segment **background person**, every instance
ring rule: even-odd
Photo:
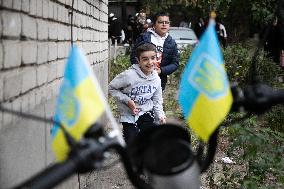
[[[116,39],[118,43],[120,43],[122,34],[122,29],[121,24],[117,18],[115,17],[113,13],[110,13],[114,16],[110,17],[109,28],[109,35],[113,45],[114,43],[115,45],[115,41]]]
[[[281,37],[281,30],[279,22],[277,17],[275,17],[273,22],[271,26],[266,26],[269,27],[270,27],[270,29],[265,42],[264,46],[264,50],[268,52],[268,57],[271,57],[274,62],[278,64],[279,64],[280,61],[281,49],[282,42]]]
[[[182,21],[180,22],[179,27],[182,27],[191,28],[191,22],[187,20],[189,19],[184,15]]]
[[[224,25],[220,22],[219,23],[220,37],[220,42],[223,48],[224,46],[224,49],[227,45],[227,33]]]
[[[134,46],[132,50],[130,58],[131,64],[136,64],[137,60],[135,54],[137,46],[142,43],[151,43],[156,46],[157,54],[156,68],[155,68],[161,79],[161,86],[164,91],[167,81],[167,76],[171,74],[178,69],[179,65],[179,56],[176,42],[168,33],[170,25],[169,15],[164,12],[160,12],[154,15],[153,22],[153,28],[149,29],[138,37]]]
[[[196,34],[198,39],[200,39],[201,36],[205,30],[205,24],[203,18],[200,17],[198,20],[199,21],[195,24],[194,29],[194,30]]]

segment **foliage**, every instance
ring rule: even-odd
[[[109,79],[110,81],[117,75],[125,70],[129,67],[130,67],[131,63],[130,64],[130,59],[129,55],[125,56],[124,55],[120,55],[118,56],[117,57],[117,58],[111,61],[109,71],[110,69],[109,75]]]
[[[252,62],[252,57],[254,52],[250,52],[250,47],[247,47],[243,44],[238,43],[230,46],[223,50],[225,64],[229,78],[231,82],[236,82],[241,86],[250,82],[250,77],[254,74],[258,80],[267,84],[274,85],[279,85],[278,79],[283,76],[283,72],[280,67],[275,64],[270,58],[266,57],[266,52],[260,51],[256,59],[256,70],[250,74],[250,69]]]
[[[199,12],[203,13],[203,16],[207,15],[212,10],[217,11],[221,18],[225,18],[231,6],[235,6],[239,7],[242,2],[238,1],[226,0],[183,0],[141,0],[142,4],[147,8],[154,12],[171,9],[174,6],[178,6],[182,8],[184,13],[186,10],[190,11],[195,10],[199,10]],[[276,0],[248,0],[244,5],[249,8],[252,15],[253,22],[262,23],[268,23],[269,19],[271,20],[275,10]],[[241,12],[243,10],[236,10]]]
[[[284,108],[280,106],[276,106],[270,111],[265,114],[266,122],[270,127],[271,129],[276,131],[279,132],[284,133]]]
[[[225,25],[228,35],[229,42],[234,41],[246,40],[249,36],[253,36],[254,33],[260,33],[267,24],[272,23],[272,19],[275,11],[276,4],[276,0],[240,0],[236,1],[228,0],[162,0],[141,0],[141,3],[147,11],[147,13],[151,15],[156,12],[161,11],[166,11],[170,13],[173,23],[178,24],[183,16],[186,16],[194,25],[199,17],[207,18],[212,10],[216,12],[222,23]]]
[[[284,184],[283,178],[284,172],[284,162],[283,158],[284,150],[284,107],[277,106],[270,111],[259,117],[253,116],[246,120],[237,122],[239,123],[233,127],[229,128],[229,133],[227,136],[232,143],[226,153],[228,156],[237,160],[237,164],[242,165],[246,164],[246,168],[242,173],[239,169],[234,170],[233,166],[224,166],[223,169],[225,177],[221,182],[222,187],[236,188],[240,188],[239,184],[244,188],[283,188]],[[248,47],[244,44],[234,44],[223,50],[228,75],[231,81],[237,81],[241,86],[249,83],[249,70],[253,53],[250,49],[252,47]],[[278,81],[283,79],[283,71],[269,58],[267,58],[265,52],[261,51],[260,52],[256,59],[256,71],[253,73],[257,75],[258,80],[277,88],[284,86]],[[236,119],[240,115],[232,114],[225,119],[228,121]],[[242,153],[241,158],[239,155],[241,149]]]
[[[263,25],[270,23],[273,17],[274,12],[276,8],[275,6],[276,4],[276,0],[251,0],[251,10],[252,14],[253,22],[260,23],[265,24]]]
[[[195,10],[198,10],[205,15],[209,15],[208,13],[212,10],[223,10],[219,12],[221,12],[224,14],[229,7],[231,0],[217,0],[213,1],[207,0],[151,0],[153,1],[147,0],[141,0],[142,4],[149,8],[153,12],[161,11],[164,10],[168,11],[169,10],[174,6],[178,6],[182,8],[183,12]]]
[[[223,54],[226,68],[228,76],[231,82],[236,82],[240,85],[242,85],[248,81],[248,74],[250,62],[251,58],[250,58],[248,50],[244,48],[241,44],[236,44],[230,46],[223,50]]]
[[[245,175],[242,180],[237,180],[244,188],[259,187],[264,186],[272,188],[279,188],[284,186],[283,178],[284,168],[284,161],[283,157],[284,151],[284,134],[273,130],[269,128],[265,127],[260,127],[256,117],[253,117],[231,128],[230,128],[232,144],[230,147],[231,148],[228,152],[229,156],[238,159],[238,164],[242,164],[246,161],[247,169]],[[243,150],[241,157],[238,157],[232,153],[235,149],[241,147]],[[227,179],[231,180],[236,179],[232,177]]]
[[[271,58],[266,57],[266,53],[262,52],[261,53],[259,57],[258,55],[257,62],[257,76],[259,81],[263,82],[272,86],[277,87],[275,88],[283,87],[283,83],[282,85],[281,82],[278,81],[282,79],[284,75],[283,71],[280,66],[273,62]]]

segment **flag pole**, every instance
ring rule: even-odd
[[[120,129],[113,115],[107,102],[104,94],[103,93],[99,83],[95,75],[93,73],[92,76],[96,86],[98,86],[99,90],[98,91],[99,95],[100,95],[103,102],[104,108],[105,106],[105,111],[106,115],[109,120],[113,130],[109,133],[109,136],[112,137],[117,137],[117,138],[119,142],[122,146],[125,146],[125,142],[120,131]]]

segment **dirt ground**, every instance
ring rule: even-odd
[[[120,162],[114,166],[110,168],[105,170],[95,171],[92,172],[81,176],[80,179],[80,188],[83,189],[134,189],[134,188],[131,183],[128,179],[126,174],[124,170],[123,164]]]

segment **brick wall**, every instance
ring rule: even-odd
[[[0,103],[6,107],[15,110],[50,118],[53,114],[55,98],[58,92],[66,61],[70,48],[71,32],[70,28],[71,18],[69,13],[71,9],[72,0],[0,0]],[[16,184],[27,178],[47,165],[54,159],[50,149],[50,141],[49,132],[51,125],[30,120],[23,119],[0,111],[0,188],[6,188]],[[87,57],[105,92],[107,91],[108,49],[107,23],[108,19],[108,0],[74,0],[73,23],[73,39],[76,44],[83,49]],[[76,188],[75,178],[69,186],[65,185],[66,188]]]

